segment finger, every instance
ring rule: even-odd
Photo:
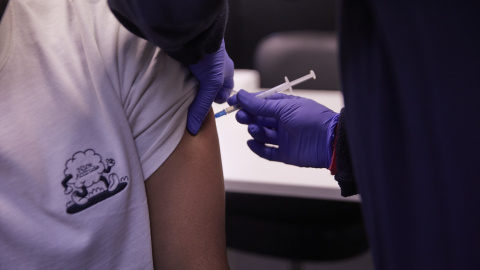
[[[273,95],[267,97],[266,99],[272,100],[289,99],[293,99],[297,98],[296,96],[283,94],[284,93],[277,93]]]
[[[224,84],[215,97],[214,102],[218,103],[219,104],[226,102],[230,95],[233,89],[233,82],[230,84]]]
[[[194,100],[190,106],[189,105],[187,120],[187,130],[193,135],[197,135],[202,124],[213,102],[214,97],[213,96],[213,92],[203,90],[203,95],[200,96],[199,93],[202,93],[202,88],[200,87]]]
[[[278,145],[278,131],[274,130],[253,124],[248,126],[248,131],[251,136],[257,141],[270,144]]]
[[[260,117],[256,117],[256,123],[261,126],[264,126],[271,129],[275,129],[278,128],[278,121],[276,118],[270,117],[264,117],[258,116]]]
[[[258,124],[258,125],[273,129],[274,128],[278,128],[278,120],[274,118],[268,117],[255,116],[251,114],[244,110],[239,110],[236,114],[236,119],[239,123],[244,124]]]
[[[227,99],[227,101],[229,105],[233,105],[237,104],[237,94],[233,95]]]
[[[256,93],[249,93],[242,90],[238,92],[237,97],[238,104],[245,110],[254,115],[259,116],[273,117],[278,118],[282,107],[278,100],[268,100],[262,99],[255,97]]]
[[[254,140],[251,140],[247,141],[247,144],[252,151],[259,156],[265,159],[272,161],[281,161],[280,156],[279,149],[274,147],[268,146],[264,144]]]
[[[238,91],[232,90],[232,94],[227,100],[228,104],[231,105],[236,105],[238,102],[237,97]],[[241,89],[239,91],[243,90],[245,89]]]
[[[238,110],[236,114],[236,119],[239,123],[244,124],[252,124],[256,123],[256,117],[250,114],[243,110]]]
[[[218,92],[216,96],[214,101],[217,103],[223,103],[227,100],[231,93],[233,89],[234,85],[234,64],[233,62],[226,51],[225,49],[224,51],[223,76],[224,80],[221,88]],[[224,46],[224,44],[222,41],[222,46]]]
[[[226,49],[223,50],[224,54],[224,58],[223,72],[225,77],[229,77],[233,79],[234,75],[235,67],[233,60],[230,58]],[[224,46],[224,43],[222,42],[223,43],[222,45]]]

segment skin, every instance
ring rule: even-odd
[[[185,132],[181,141],[175,150],[159,169],[146,181],[146,188],[150,214],[153,251],[155,269],[206,269],[210,270],[221,269],[228,269],[225,234],[225,195],[223,177],[217,131],[212,109],[210,111],[198,135],[193,136]]]

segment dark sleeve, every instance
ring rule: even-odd
[[[3,15],[8,3],[8,0],[0,0],[0,20],[1,22],[1,18],[3,17]]]
[[[206,54],[212,53],[218,50],[224,36],[228,12],[228,7],[227,0],[107,0],[110,8],[119,21],[129,30],[136,35],[148,40],[164,50],[168,54],[173,58],[187,65],[193,64],[197,62]]]
[[[343,108],[340,113],[339,121],[337,125],[336,137],[336,141],[334,149],[336,158],[336,170],[335,179],[338,183],[341,189],[341,196],[346,197],[358,194],[357,188],[354,175],[350,152],[349,145],[347,138],[347,133],[345,122],[345,108]]]

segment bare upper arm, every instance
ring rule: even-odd
[[[225,231],[225,198],[223,177],[217,133],[212,111],[211,110],[197,136],[191,136],[187,131],[176,149],[164,163],[146,182],[146,188],[149,207],[155,269],[228,269],[226,254]]]

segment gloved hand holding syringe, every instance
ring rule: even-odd
[[[256,95],[257,98],[259,98],[263,99],[274,94],[279,93],[286,90],[290,90],[290,92],[292,92],[292,88],[293,86],[303,82],[312,78],[316,79],[315,73],[311,69],[310,73],[291,82],[289,81],[287,77],[285,77],[285,83],[279,85]],[[224,115],[226,115],[238,110],[242,108],[238,105],[234,105],[220,111],[215,114],[215,118],[218,118]]]

